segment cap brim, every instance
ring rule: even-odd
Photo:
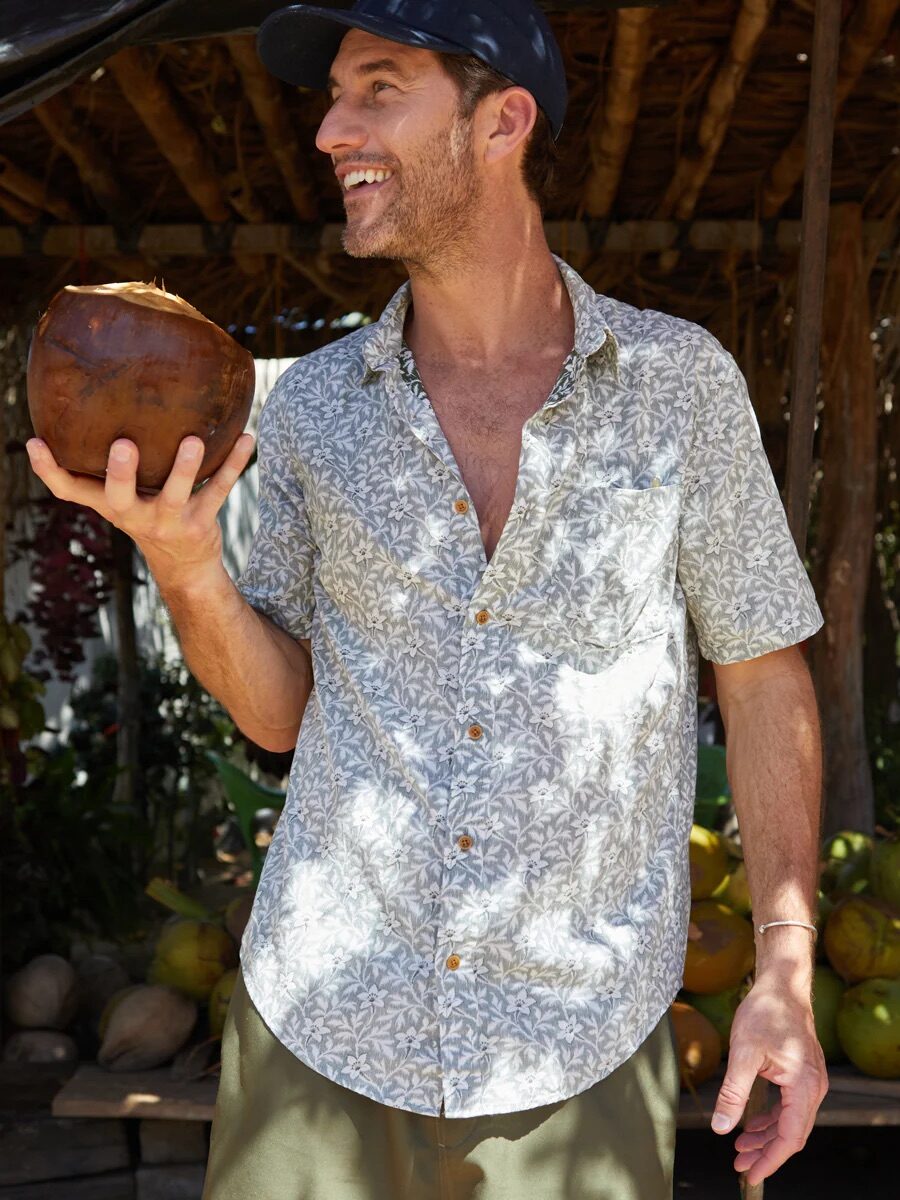
[[[471,53],[463,47],[425,32],[413,29],[387,19],[345,10],[296,5],[276,11],[264,21],[257,34],[257,50],[262,63],[275,76],[293,85],[322,89],[326,87],[332,63],[348,28],[356,28],[401,44],[453,53]]]

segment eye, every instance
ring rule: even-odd
[[[377,80],[373,82],[373,91],[377,91],[385,87],[389,88],[394,86],[386,81],[381,80]]]

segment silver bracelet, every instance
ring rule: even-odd
[[[758,932],[763,935],[768,928],[775,926],[796,925],[810,930],[816,939],[818,935],[817,927],[813,924],[796,920],[777,920],[758,925]]]

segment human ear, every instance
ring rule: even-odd
[[[531,93],[522,88],[512,87],[485,98],[492,101],[485,155],[485,162],[496,162],[510,154],[526,140],[534,126],[537,115],[537,105]]]

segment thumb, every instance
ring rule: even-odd
[[[736,1054],[734,1052],[730,1055],[725,1076],[720,1087],[711,1124],[713,1131],[722,1134],[729,1132],[739,1121],[745,1109],[752,1086],[757,1076],[759,1064],[754,1056]]]

